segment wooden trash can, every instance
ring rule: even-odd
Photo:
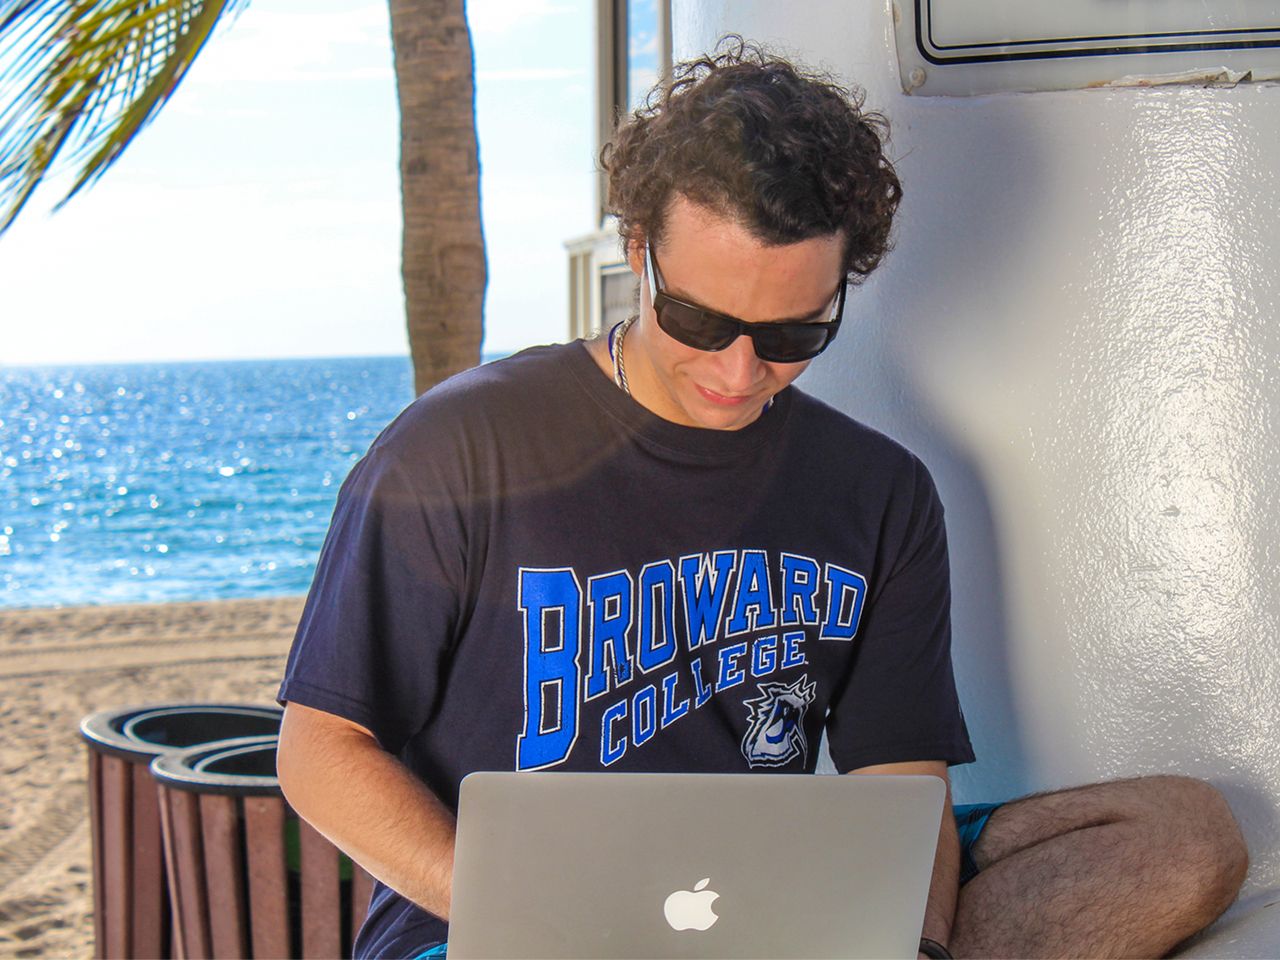
[[[164,755],[155,758],[150,769],[158,785],[165,858],[170,882],[176,956],[190,960],[209,958],[351,958],[353,941],[365,917],[373,887],[372,878],[296,814],[284,800],[275,775],[276,736],[242,738]]]
[[[172,956],[171,930],[156,785],[147,768],[154,757],[167,750],[235,737],[278,733],[283,711],[278,706],[214,703],[164,703],[100,711],[83,718],[79,730],[89,749],[89,787],[92,843],[95,947],[96,958],[159,958]]]

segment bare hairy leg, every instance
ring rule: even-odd
[[[1019,799],[996,810],[972,852],[982,872],[961,889],[950,946],[956,957],[1160,957],[1221,914],[1233,900],[1246,874],[1248,855],[1238,827],[1221,793],[1203,781],[1183,777],[1159,776],[1097,784]]]

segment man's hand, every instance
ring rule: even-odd
[[[922,935],[944,946],[948,944],[958,896],[960,855],[959,842],[953,815],[947,764],[942,761],[919,761],[870,766],[851,771],[853,775],[867,774],[878,775],[932,775],[942,779],[947,788]]]
[[[277,774],[287,801],[303,818],[379,880],[433,914],[447,920],[449,914],[456,819],[434,794],[394,756],[384,751],[370,730],[345,719],[295,703],[288,704],[283,718],[277,758]]]

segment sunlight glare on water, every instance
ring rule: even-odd
[[[141,602],[296,594],[307,590],[341,482],[381,429],[412,399],[412,374],[407,358],[211,362],[0,369],[0,607]]]

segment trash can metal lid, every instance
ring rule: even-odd
[[[277,733],[283,712],[280,707],[238,703],[156,703],[99,711],[85,717],[80,724],[80,733],[92,749],[114,754],[136,762],[146,761],[163,752],[239,737]]]
[[[275,760],[278,735],[235,738],[162,754],[153,759],[150,766],[151,774],[164,786],[191,792],[243,796],[282,796],[275,773]]]

